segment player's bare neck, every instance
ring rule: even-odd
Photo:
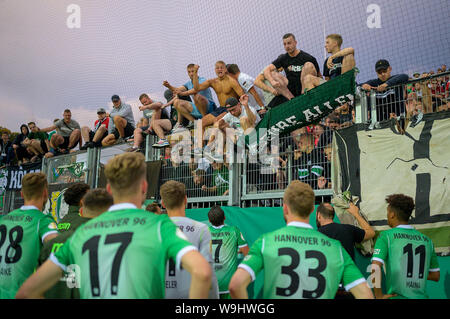
[[[183,208],[179,209],[171,210],[167,210],[167,215],[170,217],[183,217],[187,216],[185,214],[185,209]]]

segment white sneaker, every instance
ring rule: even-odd
[[[171,132],[171,134],[179,132],[186,130],[186,128],[180,124],[178,123],[176,123]]]

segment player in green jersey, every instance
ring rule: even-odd
[[[105,173],[107,180],[107,190],[113,195],[114,203],[107,212],[79,227],[63,246],[42,265],[22,286],[15,297],[26,297],[35,298],[40,297],[61,278],[63,270],[71,266],[79,267],[79,284],[81,298],[164,298],[165,270],[167,260],[172,257],[176,262],[176,269],[180,269],[180,265],[192,275],[189,298],[206,298],[211,284],[211,267],[202,255],[187,241],[185,236],[166,215],[155,215],[139,208],[145,200],[147,188],[145,157],[140,153],[125,153],[112,158],[105,167]]]
[[[214,269],[218,279],[219,285],[219,293],[221,299],[229,299],[230,297],[228,288],[231,278],[236,270],[238,265],[238,251],[244,255],[248,255],[249,248],[241,232],[237,227],[224,224],[225,218],[224,212],[220,206],[213,206],[208,213],[209,220],[212,225],[210,229],[212,241],[212,246],[214,265]]]
[[[56,253],[59,249],[75,231],[79,227],[85,223],[105,212],[113,205],[113,198],[104,188],[98,188],[97,189],[89,190],[80,201],[81,205],[79,212],[79,218],[77,218],[77,222],[72,224],[69,230],[62,232],[56,237],[51,240],[46,242],[43,247],[39,259],[39,264],[43,264],[49,257],[52,253]],[[45,298],[56,299],[79,299],[79,291],[74,276],[76,276],[76,272],[69,273],[65,274],[58,283],[45,293]]]
[[[313,229],[309,224],[309,216],[314,210],[314,193],[310,186],[297,180],[291,182],[284,193],[283,202],[283,213],[287,226],[275,231],[262,235],[252,246],[249,253],[240,265],[231,280],[229,288],[232,298],[248,298],[247,286],[264,267],[264,282],[263,297],[268,299],[283,298],[302,299],[311,298],[334,299],[341,280],[346,290],[351,292],[357,298],[373,298],[373,295],[363,276],[339,241],[330,238]]]
[[[426,286],[427,280],[439,281],[440,275],[440,269],[431,239],[413,228],[408,222],[415,206],[414,201],[411,197],[401,194],[389,195],[386,199],[387,205],[387,220],[388,224],[392,229],[381,232],[375,243],[374,252],[372,260],[372,282],[376,298],[385,299],[393,297],[400,298],[406,298],[423,299],[428,298],[426,291]],[[386,273],[386,281],[387,295],[383,294],[381,286],[381,266],[385,265]]]
[[[90,188],[89,184],[83,183],[76,183],[71,185],[65,190],[64,195],[64,201],[69,205],[67,214],[58,222],[58,229],[61,233],[70,230],[74,228],[78,228],[84,221],[81,217],[79,213],[80,206],[80,202],[82,198]]]
[[[5,215],[0,217],[0,299],[13,298],[21,285],[34,271],[38,264],[38,259],[42,244],[57,236],[57,226],[54,220],[50,216],[45,215],[41,212],[48,198],[48,187],[46,175],[41,173],[30,173],[23,176],[21,194],[24,199],[24,206]]]

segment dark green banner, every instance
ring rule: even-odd
[[[355,77],[357,69],[345,73],[333,79],[326,82],[302,95],[280,105],[273,109],[268,111],[264,117],[256,127],[256,133],[259,139],[261,134],[260,129],[266,128],[269,141],[273,135],[282,135],[287,134],[294,130],[314,123],[325,117],[338,107],[346,103],[354,100],[354,95],[356,86]],[[254,136],[249,139],[251,143],[255,137]]]

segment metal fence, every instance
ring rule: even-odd
[[[279,139],[278,156],[259,157],[257,162],[250,162],[247,149],[242,163],[221,163],[203,158],[196,158],[192,155],[188,156],[180,163],[174,160],[174,156],[183,156],[183,147],[173,150],[182,143],[189,147],[194,142],[189,139],[172,139],[170,148],[160,149],[151,147],[157,140],[157,136],[147,135],[145,142],[145,153],[146,161],[162,161],[159,184],[169,180],[176,180],[185,183],[189,208],[206,208],[215,205],[222,205],[248,207],[282,206],[284,190],[291,181],[297,179],[310,184],[315,191],[317,203],[330,200],[333,194],[331,180],[333,168],[331,164],[331,144],[334,131],[358,123],[371,123],[370,128],[376,128],[378,122],[395,118],[400,130],[420,122],[421,114],[446,110],[450,107],[448,87],[444,88],[439,84],[448,80],[449,72],[429,77],[413,80],[401,85],[389,87],[382,91],[374,90],[367,91],[358,86],[353,104],[347,104],[341,107],[317,124],[301,128]],[[63,184],[77,182],[86,182],[92,187],[97,187],[102,176],[102,169],[110,158],[125,151],[131,143],[125,143],[104,148],[91,148],[87,150],[43,160],[42,171],[47,174],[50,184]]]

